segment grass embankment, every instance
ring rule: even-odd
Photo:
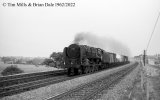
[[[136,78],[135,81],[134,81],[132,86],[127,88],[126,90],[126,94],[124,94],[121,98],[121,100],[160,100],[160,93],[157,91],[160,91],[160,75],[157,73],[157,69],[154,68],[150,66],[145,66],[145,72],[144,70],[142,74],[140,70],[139,73],[138,73]]]
[[[157,70],[155,70],[156,74],[154,75],[150,75],[149,77],[149,81],[152,87],[153,91],[154,92],[150,93],[150,96],[155,98],[150,100],[160,100],[160,66],[157,66],[157,68],[153,66],[151,66]]]
[[[125,91],[124,96],[123,94],[120,100],[146,100],[146,97],[145,99],[146,95],[145,90],[146,84],[145,86],[146,82],[144,80],[143,89],[141,86],[141,77],[140,70],[137,76],[132,84],[132,86],[126,88],[126,93]]]

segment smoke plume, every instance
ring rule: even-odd
[[[76,34],[76,35],[73,42],[77,44],[84,45],[86,45],[94,47],[100,48],[108,52],[117,53],[115,54],[130,56],[130,51],[128,47],[116,40],[112,38],[100,37],[97,36],[90,33],[85,33],[84,32],[80,33]]]

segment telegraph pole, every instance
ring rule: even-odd
[[[142,55],[142,59],[141,59],[143,63],[142,62],[141,71],[141,88],[144,93],[144,72],[145,60],[145,54],[146,52],[145,49]]]
[[[143,62],[141,72],[141,86],[143,93],[145,90],[146,94],[146,100],[149,100],[149,96],[148,85],[148,81],[146,73],[147,75],[147,73],[145,68],[144,68],[146,64],[146,49],[145,51],[144,49],[142,58]],[[146,85],[143,84],[146,83]],[[145,87],[146,87],[146,88],[145,89]]]
[[[148,75],[145,75],[146,79],[146,100],[149,100],[149,89],[148,91],[149,87],[148,88],[149,84],[148,81],[149,83],[147,76]],[[146,50],[144,50],[143,60],[144,66],[142,67],[145,67],[146,63],[146,59],[147,61],[146,56]],[[146,70],[145,69],[145,74],[147,74]],[[144,80],[142,78],[143,81],[141,82],[144,82]],[[142,74],[143,78],[144,78],[144,76]]]
[[[146,57],[146,50],[144,50],[143,61],[145,67]]]

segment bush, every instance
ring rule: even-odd
[[[4,76],[16,74],[23,73],[24,71],[18,68],[17,65],[12,65],[10,66],[9,66],[5,69],[3,70],[1,74]]]
[[[43,61],[42,65],[47,65],[48,66],[55,67],[54,61],[51,59],[47,58]]]

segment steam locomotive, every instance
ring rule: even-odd
[[[119,65],[128,63],[128,57],[126,56],[120,55],[119,59],[115,53],[106,52],[104,49],[92,47],[85,45],[72,44],[67,47],[65,47],[63,51],[64,61],[65,68],[67,68],[67,72],[69,76],[74,75],[80,74],[84,74],[94,72],[102,69],[114,67],[115,65]]]

